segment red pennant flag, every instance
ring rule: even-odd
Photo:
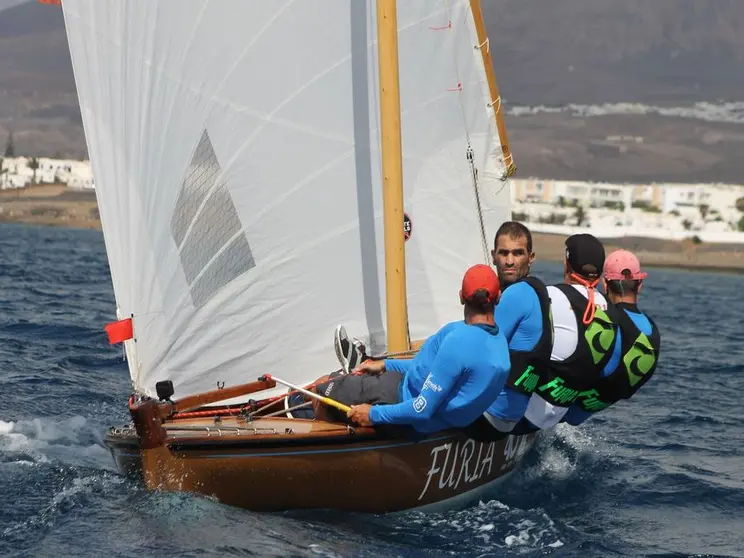
[[[110,344],[116,344],[133,338],[133,326],[131,317],[126,319],[104,325],[107,333]]]

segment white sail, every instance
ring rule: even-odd
[[[262,0],[64,0],[63,7],[87,141],[95,175],[100,211],[119,317],[133,316],[136,341],[126,342],[134,388],[151,395],[158,380],[172,379],[178,397],[216,387],[217,382],[242,383],[268,371],[302,384],[338,367],[330,342],[337,322],[379,348],[384,340],[384,282],[375,1],[323,0],[268,1]],[[411,337],[421,339],[462,314],[457,295],[463,270],[484,257],[470,166],[466,157],[469,138],[491,233],[508,215],[508,192],[498,178],[503,171],[483,68],[468,1],[407,0],[398,7],[405,203],[414,228],[406,246]]]
[[[413,233],[406,247],[406,262],[410,331],[412,339],[424,338],[448,321],[463,318],[458,295],[464,271],[473,264],[490,260],[483,245],[492,243],[493,235],[502,222],[510,218],[509,188],[501,179],[505,171],[500,141],[489,94],[487,80],[469,1],[434,1],[422,0],[418,2],[398,1],[399,44],[405,208],[413,223]],[[473,181],[476,172],[485,235],[481,234]],[[472,153],[473,165],[467,158]]]

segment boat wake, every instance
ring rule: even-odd
[[[86,509],[118,492],[126,480],[116,473],[109,454],[104,447],[99,427],[80,415],[67,418],[8,421],[0,420],[0,471],[7,501],[14,504],[4,509],[4,521],[0,529],[0,555],[9,556],[32,547],[43,555],[37,544],[70,514],[84,514]],[[36,485],[37,495],[33,498],[25,497],[24,487],[30,483]]]
[[[186,494],[150,493],[113,472],[110,456],[104,448],[98,419],[75,416],[70,418],[25,420],[14,422],[0,421],[0,470],[9,480],[8,486],[20,486],[32,475],[43,497],[20,503],[0,530],[0,552],[21,545],[39,551],[38,541],[61,532],[59,526],[73,518],[82,518],[92,509],[121,516],[121,508],[127,510],[123,516],[146,522],[156,532],[167,532],[181,540],[181,549],[208,555],[240,555],[260,549],[261,556],[284,555],[289,547],[294,555],[311,556],[407,556],[442,556],[456,554],[464,556],[513,556],[548,555],[558,551],[603,549],[596,537],[571,526],[571,514],[554,514],[549,503],[572,492],[607,467],[610,457],[601,438],[595,438],[585,430],[560,425],[555,431],[541,434],[534,448],[525,457],[524,464],[468,508],[432,513],[415,511],[391,515],[343,514],[335,511],[258,514],[220,504],[209,498]],[[138,540],[134,546],[157,551],[158,542]]]
[[[547,555],[568,545],[575,547],[589,542],[592,538],[569,525],[553,519],[544,507],[552,498],[572,489],[572,485],[594,470],[601,469],[606,458],[602,442],[597,443],[585,430],[559,425],[555,431],[542,434],[533,450],[527,454],[522,466],[484,495],[481,500],[467,508],[435,513],[413,511],[401,514],[374,516],[355,514],[341,516],[336,512],[290,514],[298,522],[312,521],[322,541],[313,544],[313,553],[325,556],[345,555],[343,550],[354,543],[369,545],[369,540],[375,540],[368,553],[360,549],[356,556],[377,556],[381,552],[387,556],[448,556],[455,553],[459,556],[506,556]]]
[[[109,452],[105,448],[100,427],[80,415],[61,419],[33,419],[7,422],[0,420],[0,463],[7,464],[33,465],[43,463],[54,463],[71,466],[101,469],[115,471]]]
[[[437,514],[425,514],[416,512],[394,524],[395,536],[417,550],[428,550],[427,554],[435,553],[448,554],[455,552],[479,554],[498,550],[502,553],[519,555],[538,550],[545,552],[563,546],[563,530],[541,508],[527,509],[507,505],[496,499],[485,502],[481,501],[475,506],[462,510]]]
[[[299,555],[344,556],[353,547],[361,549],[355,555],[417,556],[442,556],[451,554],[481,556],[495,553],[508,556],[545,555],[564,547],[585,543],[588,537],[568,525],[551,517],[544,504],[557,494],[572,490],[569,486],[601,464],[599,444],[583,430],[560,426],[554,432],[543,433],[521,467],[470,507],[437,513],[411,512],[393,515],[343,514],[336,512],[297,512],[282,514],[257,514],[229,507],[207,498],[181,494],[151,494],[135,488],[115,471],[109,454],[102,444],[102,429],[95,418],[75,417],[0,421],[0,471],[16,486],[32,475],[46,496],[33,502],[21,502],[0,532],[0,550],[35,540],[41,535],[51,532],[71,514],[84,514],[87,508],[109,507],[117,501],[135,515],[149,517],[162,529],[183,531],[184,538],[189,539],[187,531],[207,520],[216,532],[210,545],[202,538],[183,542],[186,547],[209,554],[214,550],[229,555],[247,550],[238,538],[225,538],[225,531],[237,526],[253,525],[253,532],[264,532],[261,537],[252,536],[250,547],[271,556],[274,549],[292,547]]]

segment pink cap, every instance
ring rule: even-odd
[[[648,274],[641,271],[640,263],[637,257],[630,251],[620,249],[612,252],[607,257],[604,263],[603,274],[604,278],[608,280],[622,280],[626,279],[635,280],[641,280],[646,278]]]

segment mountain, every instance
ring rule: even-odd
[[[27,0],[0,0],[0,11],[2,11],[6,9],[29,1]]]
[[[498,82],[506,107],[543,105],[598,104],[609,102],[635,102],[669,106],[690,104],[697,101],[744,100],[744,3],[740,0],[482,0]],[[601,177],[611,181],[639,177],[662,180],[691,175],[703,180],[741,180],[744,163],[736,154],[744,147],[739,130],[729,125],[658,116],[653,118],[579,117],[564,113],[506,117],[521,176],[536,174],[567,178]],[[42,155],[60,154],[83,157],[85,144],[60,7],[16,0],[0,0],[0,149],[9,129],[13,129],[17,151]],[[622,128],[623,133],[650,139],[623,152],[606,144],[606,136]]]
[[[81,157],[85,155],[86,149],[76,91],[61,8],[32,1],[0,10],[0,111],[0,148],[4,147],[4,139],[12,129],[17,153],[51,155],[57,152],[64,156]],[[5,4],[17,4],[16,0],[0,0]]]
[[[521,104],[547,104],[623,102],[665,102],[676,103],[724,98],[742,99],[741,88],[744,82],[744,1],[731,0],[483,0],[482,5],[492,43],[494,63],[505,99]]]

